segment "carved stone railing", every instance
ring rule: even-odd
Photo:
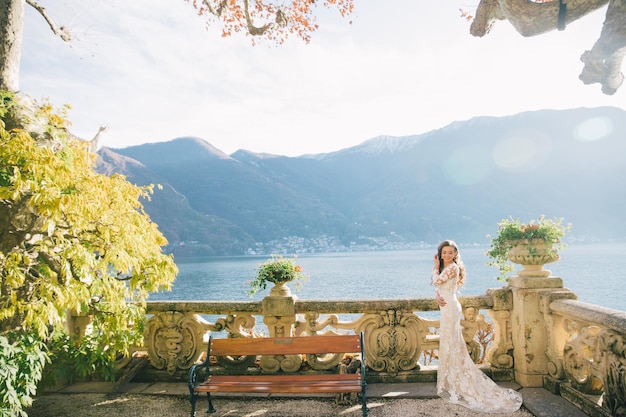
[[[166,372],[173,377],[181,375],[206,351],[206,340],[208,331],[219,337],[242,337],[261,336],[264,332],[271,336],[313,336],[321,334],[347,332],[365,332],[365,361],[372,371],[374,380],[403,381],[421,379],[417,374],[423,367],[419,360],[423,353],[438,349],[439,337],[436,332],[440,321],[423,317],[415,313],[437,311],[438,307],[434,299],[400,299],[335,301],[301,300],[289,297],[267,297],[260,302],[148,302],[147,313],[152,315],[147,322],[144,338],[152,367]],[[512,379],[512,371],[510,323],[511,295],[507,289],[489,290],[488,295],[459,298],[465,312],[464,333],[470,351],[476,361],[485,356],[492,366],[500,379]],[[281,370],[291,372],[299,370],[301,363],[289,357],[284,363],[266,362],[262,359],[260,365],[266,371]],[[492,325],[491,341],[486,352],[474,337]],[[219,358],[221,365],[241,367],[245,358]],[[315,358],[308,358],[308,363],[312,368],[330,366]],[[422,376],[422,380],[434,380],[434,370],[430,370]],[[481,311],[486,309],[492,323],[485,321]],[[257,321],[260,317],[265,327],[262,331],[258,329]],[[214,316],[213,323],[202,317]]]
[[[512,276],[506,287],[488,290],[485,295],[460,297],[465,318],[462,322],[468,349],[475,360],[487,359],[483,369],[495,380],[513,380],[523,387],[544,387],[564,397],[592,416],[626,416],[626,312],[606,308],[577,301],[575,294],[563,287],[563,279],[552,276]],[[436,368],[419,361],[429,353],[434,355],[439,345],[437,304],[432,298],[364,300],[299,300],[289,294],[284,296],[270,296],[255,302],[190,301],[148,302],[144,346],[136,349],[147,353],[151,367],[146,368],[142,375],[149,380],[186,379],[187,370],[206,352],[206,342],[209,332],[217,337],[314,336],[331,332],[365,332],[365,360],[369,369],[368,378],[371,382],[436,381]],[[341,358],[308,357],[263,358],[258,362],[263,371],[301,372],[304,359],[313,371],[328,369],[337,365]],[[223,367],[234,367],[244,372],[257,358],[229,357],[216,359]],[[83,321],[74,320],[77,335],[84,331],[78,328]],[[487,312],[489,319],[485,320],[481,312]]]
[[[562,300],[552,301],[549,297],[545,297],[543,310],[552,327],[552,333],[559,336],[553,337],[549,348],[550,355],[549,381],[547,385],[590,415],[595,416],[626,416],[626,312],[590,304],[574,300]]]

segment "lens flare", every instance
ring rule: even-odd
[[[477,145],[473,146],[466,146],[455,149],[446,159],[443,167],[447,177],[454,183],[461,185],[469,185],[477,183],[481,181],[488,176],[493,166],[488,157],[488,151],[482,146]]]
[[[530,162],[536,153],[535,146],[531,139],[520,137],[514,137],[503,140],[496,145],[493,152],[493,158],[496,164],[502,168],[508,170],[518,170],[522,168]]]
[[[610,135],[613,131],[613,124],[610,118],[604,116],[589,119],[582,122],[574,129],[574,138],[579,141],[584,142],[600,140]]]
[[[529,130],[527,131],[518,131],[499,141],[494,147],[492,155],[494,163],[500,168],[506,171],[512,171],[516,172],[525,171],[535,168],[543,163],[549,155],[552,149],[552,145],[550,137],[541,131],[535,130]]]

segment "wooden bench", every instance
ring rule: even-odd
[[[220,392],[251,393],[299,393],[303,394],[320,393],[360,393],[363,417],[367,417],[365,365],[363,350],[363,333],[359,335],[344,335],[273,338],[236,338],[218,339],[211,337],[208,344],[207,359],[202,363],[193,365],[189,372],[188,385],[190,393],[191,417],[195,417],[195,406],[200,392],[207,392],[208,412],[212,413],[216,411],[212,404],[211,393]],[[247,356],[270,355],[333,354],[358,352],[361,356],[361,366],[360,373],[350,374],[331,373],[297,374],[285,373],[250,375],[216,375],[211,373],[210,364],[210,356]],[[198,383],[197,370],[205,368],[207,377],[204,382]]]

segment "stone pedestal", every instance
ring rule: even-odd
[[[296,318],[295,311],[295,296],[277,296],[271,295],[262,299],[262,308],[263,320],[269,331],[269,337],[290,337],[294,336],[295,322]],[[302,358],[298,355],[265,355],[261,357],[260,364],[261,368],[267,372],[277,372],[281,370],[284,372],[295,372],[300,369],[302,362]]]
[[[549,374],[548,369],[549,360],[547,353],[547,348],[549,344],[549,330],[541,308],[541,301],[544,296],[554,291],[560,291],[563,287],[563,280],[559,277],[524,277],[517,276],[509,278],[509,286],[512,292],[513,302],[513,309],[511,317],[512,325],[512,339],[514,350],[513,355],[514,359],[515,381],[524,387],[543,387],[543,378]]]
[[[296,297],[292,296],[281,297],[269,296],[262,299],[262,308],[263,320],[268,328],[270,337],[288,337],[293,336],[293,332],[295,321],[295,303]]]

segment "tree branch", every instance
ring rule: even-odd
[[[621,72],[622,63],[626,53],[626,2],[611,0],[608,7],[600,38],[596,42],[591,50],[587,51],[581,56],[581,60],[584,64],[583,70],[579,77],[585,84],[600,83],[604,94],[611,95],[615,93],[623,83],[624,76]]]
[[[220,17],[225,9],[227,8],[228,4],[228,0],[224,0],[220,2],[219,6],[216,10],[209,0],[202,0],[204,1],[202,3],[206,6],[208,11],[212,14],[218,17]]]
[[[624,76],[621,72],[622,63],[626,54],[626,3],[622,0],[564,0],[560,2],[553,0],[542,1],[520,0],[481,0],[477,8],[475,16],[470,29],[472,35],[481,37],[488,33],[495,20],[508,20],[518,33],[524,36],[535,36],[558,28],[562,30],[565,24],[572,22],[609,3],[600,38],[596,42],[591,50],[585,52],[581,57],[584,67],[579,77],[584,84],[601,83],[603,94],[612,95],[617,91],[624,81]]]
[[[35,0],[26,0],[26,3],[36,9],[42,16],[46,21],[54,34],[60,37],[63,41],[68,42],[71,40],[71,35],[64,26],[59,27],[58,28],[54,22],[47,13],[45,8],[37,3]]]
[[[487,33],[494,20],[508,20],[519,34],[526,37],[535,36],[556,29],[558,25],[559,1],[537,2],[526,0],[481,0],[477,8],[476,17],[472,23],[470,33],[475,36],[482,36]],[[607,4],[610,0],[566,0],[566,7],[565,24],[575,21],[589,13]]]
[[[274,29],[278,27],[284,27],[288,24],[285,16],[283,12],[279,9],[276,13],[275,22],[268,23],[260,27],[256,27],[253,23],[249,11],[249,0],[243,0],[244,6],[244,11],[248,30],[251,35],[259,36],[264,34],[268,31]]]
[[[249,9],[250,4],[250,0],[242,0],[244,11],[244,16],[246,24],[246,27],[249,33],[254,36],[261,36],[274,29],[286,27],[287,25],[287,20],[285,14],[279,9],[275,15],[275,21],[266,24],[262,26],[255,26],[252,19]],[[205,11],[219,18],[229,6],[228,0],[222,0],[216,9],[210,0],[202,0],[202,8],[200,12]],[[196,6],[196,1],[193,1],[195,8]]]
[[[504,20],[505,16],[501,12],[498,0],[481,0],[476,10],[475,16],[470,27],[470,34],[474,36],[481,37],[489,32],[495,20]]]

